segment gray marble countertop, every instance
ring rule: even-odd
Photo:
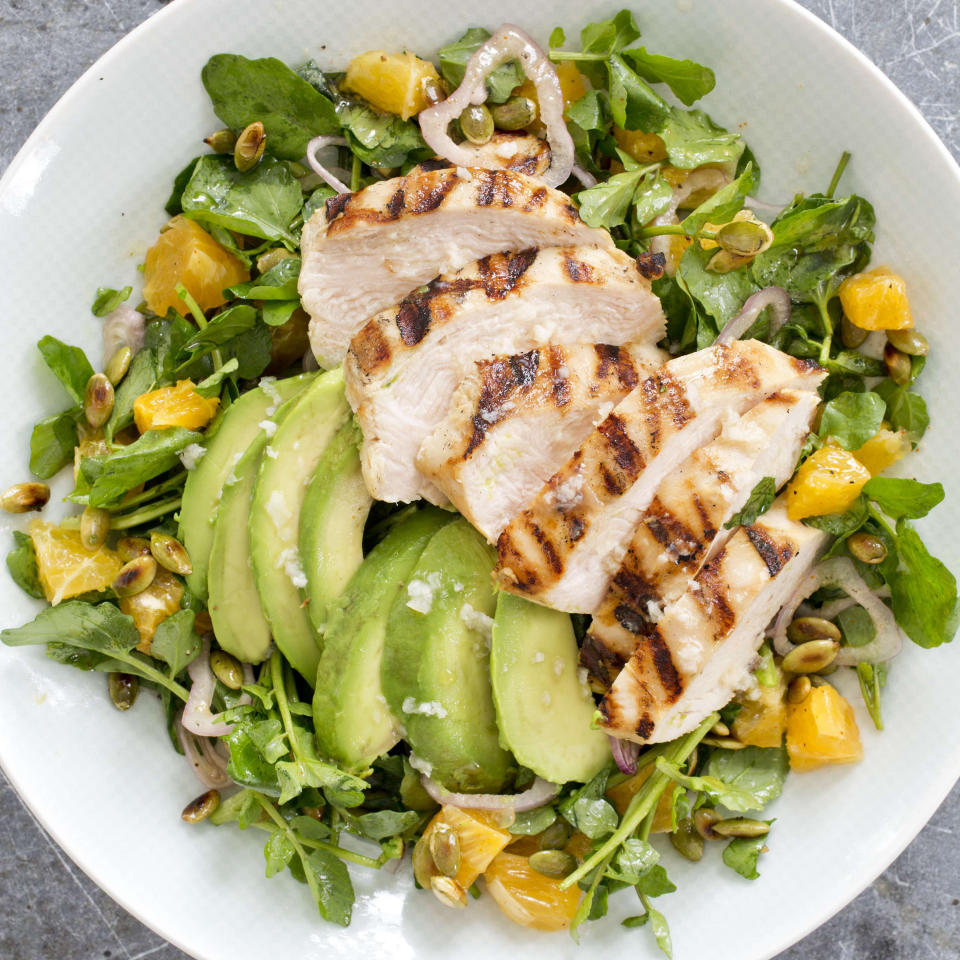
[[[186,960],[185,955],[135,920],[83,875],[39,827],[0,772],[0,957],[4,960],[143,960]],[[828,923],[782,955],[778,960],[960,960],[960,785],[906,851],[871,887]],[[101,54],[163,4],[163,0],[0,0],[0,163],[2,173],[32,129],[65,90]],[[835,27],[875,61],[918,106],[956,157],[960,157],[960,0],[801,0],[802,4]]]

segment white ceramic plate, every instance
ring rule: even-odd
[[[584,22],[610,15],[622,4],[562,0],[474,4],[363,0],[336,6],[309,0],[179,0],[122,41],[78,81],[35,132],[0,183],[0,261],[3,265],[4,346],[0,366],[5,415],[0,422],[0,489],[25,478],[30,425],[64,406],[60,388],[43,368],[33,343],[47,331],[99,354],[99,323],[87,312],[96,286],[137,283],[136,266],[164,220],[162,209],[174,174],[199,150],[201,137],[218,126],[198,79],[207,56],[223,50],[341,67],[355,53],[380,46],[429,52],[481,19],[488,28],[513,18],[542,39],[558,23],[573,37]],[[349,930],[323,924],[302,889],[288,877],[264,880],[260,836],[181,823],[178,811],[199,789],[184,762],[169,748],[157,705],[145,697],[130,714],[118,715],[104,695],[104,679],[57,666],[36,650],[1,649],[0,654],[0,763],[44,826],[85,872],[137,917],[201,960],[283,957],[479,957],[521,951],[528,960],[594,955],[657,956],[647,933],[620,928],[618,919],[636,910],[631,896],[616,897],[607,921],[589,926],[579,951],[567,936],[535,934],[504,921],[488,896],[456,914],[413,892],[409,875],[354,873],[360,898]],[[843,148],[855,155],[843,187],[865,193],[876,205],[880,227],[875,262],[891,262],[906,276],[916,317],[934,346],[922,383],[935,423],[909,468],[922,478],[942,480],[949,502],[922,528],[928,544],[955,569],[960,569],[955,372],[960,365],[954,315],[960,292],[954,245],[945,242],[960,209],[960,171],[913,107],[863,56],[815,18],[787,0],[664,0],[635,6],[646,42],[657,52],[698,59],[717,70],[718,87],[705,106],[724,125],[741,126],[763,169],[762,198],[786,203],[794,191],[823,189]],[[709,956],[714,960],[757,960],[775,955],[836,912],[885,868],[922,827],[960,773],[960,739],[953,735],[960,647],[927,652],[910,647],[895,665],[884,704],[889,730],[878,736],[861,710],[866,760],[856,767],[790,777],[759,882],[744,882],[711,856],[697,866],[669,859],[679,892],[658,902],[670,919],[678,960]],[[5,627],[29,620],[38,608],[0,575],[0,620]]]

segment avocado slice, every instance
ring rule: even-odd
[[[193,570],[185,579],[192,594],[205,602],[208,595],[207,581],[210,553],[213,544],[215,516],[225,481],[241,456],[258,434],[261,422],[308,386],[316,375],[312,373],[281,380],[264,378],[259,386],[245,393],[225,409],[208,435],[205,454],[188,474],[184,488],[179,520],[179,537],[190,555]]]
[[[365,522],[373,502],[364,483],[360,463],[359,447],[362,435],[359,427],[351,417],[341,427],[322,455],[305,497],[300,518],[299,545],[301,561],[307,580],[308,613],[318,635],[325,635],[332,604],[341,593],[363,560],[363,535]]]
[[[595,705],[589,689],[579,672],[578,647],[570,616],[503,592],[498,597],[493,628],[490,669],[498,725],[502,739],[519,762],[543,778],[556,783],[589,781],[612,759],[608,736],[591,726]]]
[[[458,517],[434,534],[411,575],[407,587],[396,597],[389,617],[381,674],[382,690],[391,709],[406,731],[405,736],[416,756],[430,766],[430,776],[451,790],[470,792],[498,792],[514,768],[512,757],[500,746],[489,674],[489,640],[477,625],[495,612],[496,597],[491,576],[497,556],[466,520]]]
[[[268,656],[271,646],[271,630],[262,610],[253,575],[248,519],[258,469],[267,440],[266,432],[262,428],[226,479],[216,514],[207,578],[208,594],[208,609],[218,643],[225,650],[245,662],[260,663]],[[278,425],[296,402],[288,401],[268,419]]]
[[[344,396],[343,373],[339,368],[321,375],[302,393],[266,445],[259,466],[249,516],[250,548],[257,591],[276,646],[312,687],[315,682],[320,653],[320,643],[304,607],[301,591],[308,584],[300,562],[298,543],[301,510],[308,486],[326,447],[351,413]]]
[[[399,740],[399,724],[390,710],[381,690],[381,664],[388,619],[397,594],[406,595],[406,585],[412,571],[433,535],[453,518],[449,512],[428,508],[416,512],[393,528],[362,562],[332,610],[317,674],[313,711],[318,744],[322,752],[349,770],[364,771],[373,760],[389,750]]]

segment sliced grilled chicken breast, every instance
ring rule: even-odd
[[[706,563],[685,593],[669,607],[652,631],[638,642],[637,647],[600,706],[601,724],[612,735],[642,743],[669,741],[695,728],[710,712],[725,705],[737,690],[745,688],[765,628],[818,558],[830,539],[828,535],[804,524],[788,520],[784,503],[778,500],[754,525],[738,528],[716,555]]]
[[[447,416],[421,446],[416,461],[417,467],[490,542],[494,544],[501,530],[570,456],[594,425],[668,356],[654,346],[619,347],[602,344],[568,346],[549,346],[521,354],[478,361],[456,389]]]
[[[700,447],[719,434],[726,413],[742,414],[772,392],[785,389],[814,389],[826,373],[815,362],[796,359],[756,340],[723,343],[670,361],[634,389],[587,438],[560,470],[545,484],[529,506],[509,523],[498,539],[498,580],[502,588],[554,608],[573,612],[594,613],[604,597],[608,583],[619,566],[636,527],[662,481]]]
[[[812,391],[782,390],[767,397],[740,417],[732,417],[713,441],[693,453],[681,467],[663,481],[637,527],[622,562],[614,576],[581,647],[581,661],[597,685],[606,688],[623,667],[639,637],[653,627],[668,604],[680,596],[708,558],[719,549],[732,533],[723,526],[744,504],[757,483],[764,477],[772,477],[778,490],[791,476],[820,398]]]
[[[535,177],[541,177],[549,167],[551,157],[550,148],[546,141],[532,135],[519,132],[515,133],[497,131],[487,143],[477,148],[477,162],[473,165],[487,169],[503,169]],[[445,159],[437,157],[421,162],[409,172],[425,172],[442,169],[452,169],[456,166]]]
[[[303,306],[311,316],[310,335],[312,349],[323,367],[335,366],[342,360],[352,336],[375,314],[441,274],[452,272],[477,259],[502,250],[589,244],[612,250],[613,244],[608,232],[585,226],[568,196],[533,179],[513,171],[455,168],[425,171],[374,184],[354,194],[342,194],[331,199],[312,216],[302,231],[302,265],[298,284]]]
[[[606,341],[616,346],[629,342],[654,342],[664,335],[664,319],[660,303],[629,257],[618,251],[594,247],[552,248],[489,256],[435,282],[370,320],[352,341],[344,366],[347,395],[363,429],[362,467],[372,497],[393,502],[426,498],[442,506],[448,501],[438,488],[418,471],[415,462],[421,444],[447,414],[454,391],[475,361],[500,355],[521,354],[546,344]]]

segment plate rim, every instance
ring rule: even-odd
[[[771,951],[755,959],[770,960],[802,940],[839,913],[870,886],[894,862],[922,831],[960,779],[960,749],[958,745],[952,766],[926,782],[921,801],[910,805],[911,815],[899,825],[894,839],[889,846],[869,860],[865,881],[854,883],[846,896],[812,916],[796,930],[792,931]],[[15,181],[21,168],[26,165],[51,128],[55,128],[74,100],[83,96],[101,68],[122,56],[160,23],[186,14],[181,12],[200,6],[203,0],[172,0],[168,5],[154,12],[122,37],[91,64],[63,93],[49,109],[21,146],[0,178],[0,201]],[[852,58],[873,82],[882,85],[899,103],[916,128],[934,148],[960,185],[960,164],[915,104],[879,66],[835,28],[795,0],[765,0],[776,4],[788,16],[799,16],[840,54]],[[130,903],[122,891],[98,878],[95,870],[78,861],[58,830],[37,813],[30,799],[21,790],[18,779],[5,761],[0,739],[0,768],[29,814],[77,869],[126,911],[155,934],[196,960],[215,960],[212,955],[196,953],[177,934],[158,929],[150,919]]]

